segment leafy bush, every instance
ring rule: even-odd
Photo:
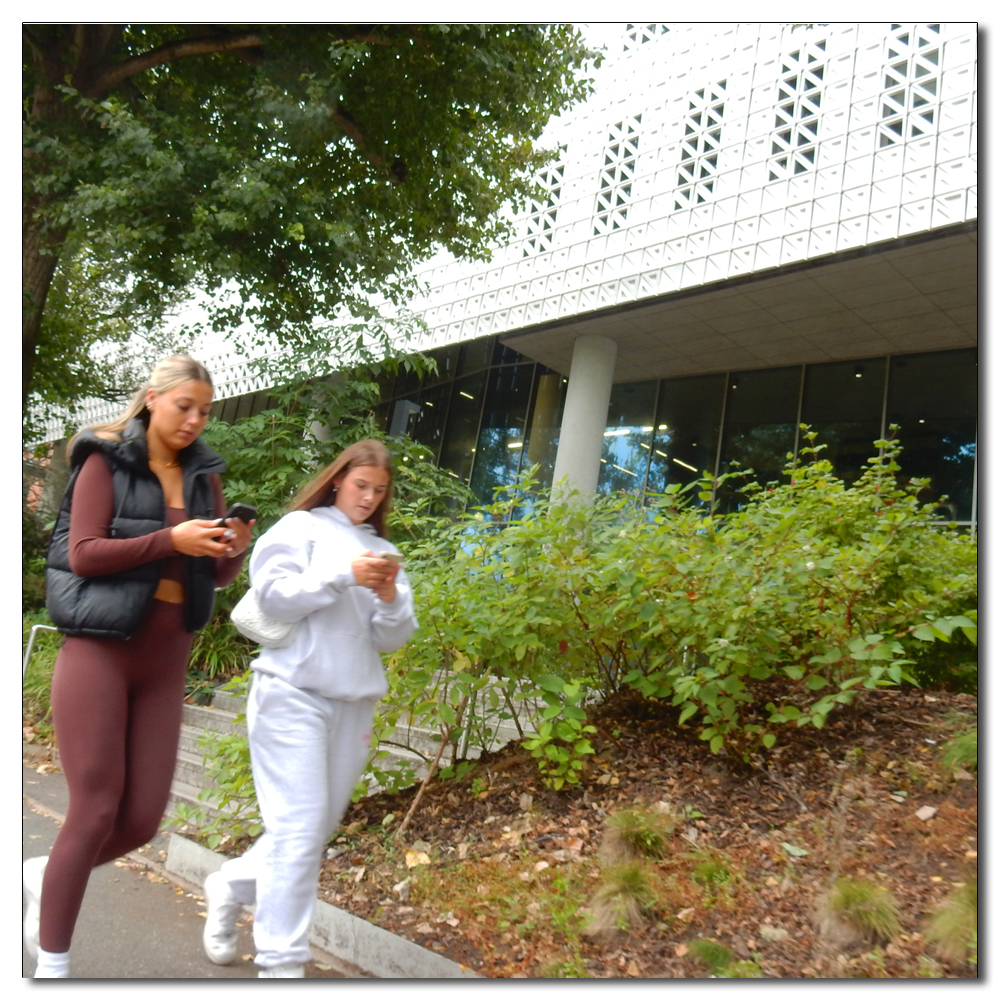
[[[600,498],[591,506],[555,504],[528,477],[497,492],[494,503],[429,527],[420,539],[404,544],[422,628],[409,644],[389,659],[390,692],[382,707],[379,737],[386,740],[401,721],[452,740],[452,767],[464,743],[488,748],[500,722],[517,725],[548,783],[556,789],[577,782],[591,753],[585,708],[627,687],[677,707],[679,724],[695,725],[712,750],[746,760],[775,744],[781,734],[805,725],[823,726],[831,712],[850,703],[860,691],[915,681],[911,670],[928,649],[950,648],[962,663],[976,640],[976,550],[974,542],[935,519],[933,508],[918,503],[923,479],[898,485],[900,444],[882,439],[861,480],[849,487],[836,478],[807,427],[805,448],[786,468],[787,483],[750,487],[744,507],[726,516],[713,513],[713,499],[736,473],[669,490],[644,509],[629,495]],[[392,770],[375,768],[379,780],[392,782]]]

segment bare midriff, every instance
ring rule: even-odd
[[[175,604],[184,604],[185,594],[183,582],[184,564],[184,557],[178,553],[164,561],[163,572],[156,591],[153,598]],[[186,520],[187,516],[185,509],[167,506],[167,518],[168,526],[172,528]]]

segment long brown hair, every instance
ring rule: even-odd
[[[366,520],[382,538],[386,538],[385,523],[392,497],[393,470],[389,451],[381,441],[374,439],[367,439],[355,443],[344,449],[334,461],[304,485],[288,505],[288,511],[309,510],[319,506],[333,505],[335,501],[335,479],[357,467],[374,467],[386,470],[389,477],[386,491],[380,503]]]

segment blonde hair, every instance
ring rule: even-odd
[[[374,467],[386,470],[389,478],[385,494],[378,506],[365,521],[373,526],[380,537],[385,538],[385,521],[391,504],[392,494],[393,471],[390,454],[386,446],[378,439],[367,439],[355,443],[344,449],[336,459],[303,486],[287,506],[289,511],[308,510],[318,506],[333,505],[335,498],[334,479],[357,467]]]
[[[206,368],[188,355],[178,354],[163,359],[154,366],[146,382],[137,389],[125,411],[115,420],[103,424],[91,425],[89,429],[99,436],[110,440],[121,440],[121,433],[131,420],[138,417],[148,426],[150,412],[146,404],[147,391],[151,388],[158,395],[189,382],[203,382],[213,388],[211,376]],[[75,437],[69,441],[68,451],[72,449]]]

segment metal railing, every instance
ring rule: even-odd
[[[39,630],[52,631],[58,632],[59,631],[56,627],[42,624],[37,624],[31,627],[28,641],[25,650],[22,665],[22,681],[25,675],[32,654],[36,636]]]

